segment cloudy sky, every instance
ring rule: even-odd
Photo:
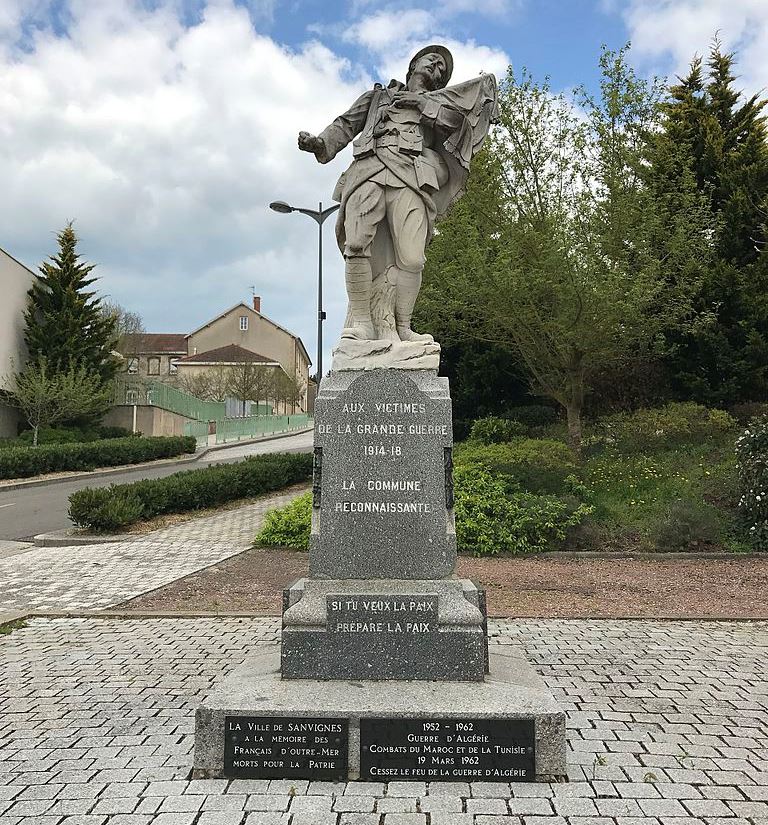
[[[101,292],[143,316],[148,331],[187,332],[256,290],[266,314],[300,334],[311,354],[315,352],[316,226],[308,217],[272,213],[266,205],[275,198],[311,208],[328,201],[336,178],[349,161],[346,153],[326,167],[295,148],[299,129],[318,132],[376,80],[403,75],[410,53],[429,42],[445,42],[455,54],[455,81],[486,71],[502,74],[510,63],[550,77],[555,90],[596,83],[595,63],[601,42],[616,48],[631,39],[633,60],[643,74],[680,72],[694,53],[704,51],[716,30],[727,46],[739,49],[742,86],[756,91],[768,83],[768,2],[764,0],[303,0],[0,0],[0,246],[32,268],[55,249],[55,231],[73,218],[85,258],[98,264]],[[326,223],[326,363],[342,323],[345,305],[341,262],[330,222]]]

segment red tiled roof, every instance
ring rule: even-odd
[[[160,353],[175,354],[187,353],[186,334],[158,333],[132,333],[125,336],[126,342],[130,343],[132,351],[144,354]]]
[[[192,354],[178,360],[177,364],[192,363],[227,363],[250,362],[275,363],[274,359],[272,359],[239,346],[235,344],[231,344],[211,350],[202,353]]]

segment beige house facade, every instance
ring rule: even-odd
[[[0,385],[4,386],[10,373],[20,368],[25,363],[27,355],[23,338],[24,324],[23,316],[27,303],[27,293],[36,278],[35,273],[14,258],[8,253],[0,249],[0,337]],[[18,418],[16,411],[0,403],[0,437],[12,437],[17,434]]]
[[[311,360],[300,338],[262,313],[260,297],[254,297],[252,304],[240,302],[188,334],[172,333],[142,333],[130,336],[124,348],[125,373],[144,379],[179,384],[185,378],[247,362],[262,364],[271,368],[281,370],[292,379],[301,390],[295,402],[278,404],[276,410],[285,413],[309,413],[312,400],[310,390],[309,372]]]
[[[309,379],[310,358],[300,338],[261,313],[260,299],[256,296],[252,307],[244,302],[239,303],[186,336],[188,355],[192,356],[232,344],[279,363],[288,375],[293,376],[306,387]]]

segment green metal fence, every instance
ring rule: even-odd
[[[283,416],[272,415],[222,419],[210,422],[215,426],[215,435],[211,439],[217,444],[225,443],[308,428],[312,425],[312,418],[306,414]],[[206,446],[209,442],[209,422],[199,421],[191,421],[184,424],[184,434],[196,438],[199,446]]]
[[[130,405],[134,404],[156,406],[195,420],[205,422],[225,418],[225,402],[203,401],[171,385],[158,382],[147,382],[138,380],[120,379],[116,384],[115,405]]]
[[[312,418],[306,414],[288,415],[256,415],[245,417],[226,417],[226,403],[203,401],[168,384],[121,378],[115,384],[114,404],[119,405],[146,405],[159,407],[193,420],[184,423],[184,435],[196,437],[199,446],[207,445],[210,439],[217,444],[302,429],[312,426]],[[271,406],[259,404],[259,409],[271,410]],[[213,428],[214,434],[209,440],[209,433]]]

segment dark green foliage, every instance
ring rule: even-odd
[[[70,516],[75,523],[87,526],[96,531],[119,531],[141,519],[144,511],[142,503],[137,493],[126,485],[122,489],[118,487],[110,487],[88,488],[78,491],[76,503],[70,504]]]
[[[768,415],[768,402],[742,402],[730,406],[728,411],[733,418],[740,424],[745,425],[751,422],[753,419]]]
[[[182,472],[163,478],[139,481],[131,484],[115,485],[97,491],[79,490],[70,496],[69,518],[79,526],[98,531],[118,530],[141,519],[149,519],[159,515],[211,508],[237,499],[252,497],[309,479],[312,474],[312,456],[308,454],[272,454],[250,457],[241,462]]]
[[[85,443],[105,439],[124,438],[132,436],[131,430],[117,426],[96,426],[98,427],[78,428],[74,427],[62,428],[41,428],[38,434],[38,444]],[[32,444],[33,434],[31,430],[26,430],[21,433],[16,441],[19,446]]]
[[[753,421],[737,440],[736,445],[738,472],[740,488],[739,511],[745,523],[750,542],[754,548],[763,551],[768,551],[768,415]]]
[[[40,276],[29,291],[29,301],[25,316],[25,338],[31,361],[35,362],[43,357],[52,373],[63,372],[73,368],[85,367],[88,373],[97,373],[104,384],[116,374],[118,362],[111,353],[116,349],[117,335],[114,317],[103,313],[100,299],[89,288],[97,279],[91,275],[94,265],[82,263],[76,250],[77,238],[70,222],[57,236],[60,251],[40,266]]]
[[[493,416],[488,416],[477,420],[471,425],[469,437],[472,441],[476,441],[486,444],[496,444],[510,441],[516,437],[527,435],[527,427],[519,422]]]
[[[454,456],[456,468],[464,467],[484,470],[495,476],[511,478],[524,491],[543,494],[561,494],[569,490],[567,479],[578,470],[572,453],[564,442],[547,439],[520,438],[508,443],[486,445],[469,442],[457,445]]]
[[[768,391],[768,261],[766,257],[766,221],[768,201],[768,140],[763,110],[766,102],[756,95],[745,99],[735,87],[734,54],[723,52],[717,39],[713,45],[705,68],[700,57],[693,60],[689,73],[670,89],[670,98],[664,106],[663,128],[652,135],[650,157],[650,184],[671,194],[678,190],[680,178],[665,162],[671,151],[685,151],[699,190],[709,198],[718,226],[714,238],[714,261],[701,284],[696,304],[703,321],[691,330],[670,329],[668,336],[675,348],[670,364],[671,380],[679,395],[708,403],[729,403],[744,399],[764,397]]]
[[[188,437],[163,437],[145,438],[132,436],[125,438],[115,438],[85,443],[48,444],[35,447],[15,447],[0,451],[0,478],[20,478],[61,471],[91,470],[95,468],[133,464],[195,452],[196,439]]]
[[[502,416],[511,421],[519,422],[529,428],[544,428],[556,423],[559,420],[557,412],[553,407],[540,404],[529,404],[506,408]]]
[[[722,519],[716,508],[700,500],[690,499],[677,499],[670,504],[663,516],[650,526],[649,537],[655,548],[660,552],[692,551],[709,549],[721,546],[724,536]]]

